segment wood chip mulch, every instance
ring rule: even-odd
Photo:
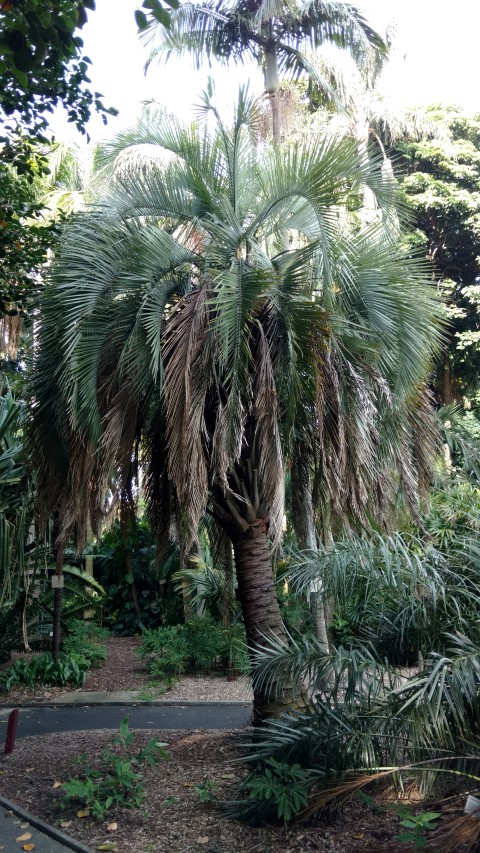
[[[248,739],[248,732],[176,731],[138,731],[136,745],[140,746],[153,736],[169,744],[170,760],[142,770],[146,796],[142,809],[112,809],[104,822],[88,817],[78,818],[75,811],[60,810],[60,793],[54,782],[62,782],[75,774],[75,759],[86,752],[92,762],[109,743],[113,733],[98,730],[26,738],[18,741],[13,754],[0,760],[0,793],[94,849],[105,841],[116,842],[115,853],[220,853],[309,853],[315,851],[350,853],[354,851],[389,850],[398,831],[398,820],[391,813],[377,814],[354,799],[337,814],[335,822],[313,826],[297,825],[287,832],[277,827],[252,828],[223,818],[217,803],[203,803],[194,787],[207,779],[218,785],[218,795],[222,800],[235,799],[239,781],[245,772],[242,766],[233,762],[239,755],[238,744]]]

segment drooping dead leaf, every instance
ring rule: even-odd
[[[81,809],[77,811],[77,817],[82,818],[87,817],[91,814],[90,813],[89,809]]]
[[[107,826],[107,830],[109,831],[113,831],[117,830],[118,826],[117,822],[112,822]]]
[[[23,841],[27,841],[32,838],[32,834],[28,832],[27,832],[16,838],[16,841],[19,842]]]
[[[55,781],[52,786],[53,789],[56,789],[62,786],[62,783],[59,781]]]

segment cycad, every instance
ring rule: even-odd
[[[36,454],[42,478],[42,494],[63,506],[66,525],[84,525],[86,507],[94,508],[113,465],[121,479],[131,477],[133,449],[144,440],[147,496],[158,526],[168,524],[173,497],[185,538],[193,540],[204,511],[210,512],[233,542],[241,606],[251,649],[267,635],[285,639],[274,587],[270,547],[281,538],[285,462],[298,424],[324,452],[324,488],[353,508],[369,500],[380,471],[400,460],[407,469],[412,451],[407,415],[415,406],[438,336],[438,307],[420,269],[406,260],[384,230],[348,231],[342,211],[345,200],[367,181],[379,194],[391,192],[348,140],[321,142],[280,150],[256,149],[251,139],[257,117],[252,102],[242,93],[232,129],[219,122],[211,133],[203,126],[185,129],[176,122],[147,115],[132,137],[111,148],[111,161],[130,141],[130,154],[113,174],[110,193],[75,218],[67,229],[45,301],[34,387],[37,403],[32,423]],[[145,142],[172,155],[166,160],[134,148]],[[333,393],[338,369],[348,372],[340,401]],[[297,247],[282,251],[285,229],[295,231]],[[256,707],[265,711],[270,695],[257,690]],[[354,392],[353,416],[349,415],[348,392]],[[347,423],[355,429],[349,445]],[[358,477],[352,466],[362,459]],[[52,436],[58,447],[52,459]],[[336,452],[329,462],[326,447]],[[203,109],[213,110],[207,97]]]

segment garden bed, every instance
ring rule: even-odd
[[[115,853],[186,853],[203,851],[209,853],[305,853],[312,851],[329,851],[337,853],[389,849],[398,833],[398,818],[391,812],[379,814],[355,799],[338,811],[334,821],[312,825],[297,824],[286,833],[279,827],[254,828],[222,818],[217,802],[204,802],[196,786],[204,786],[206,780],[216,785],[215,796],[222,800],[235,799],[238,784],[245,770],[234,762],[239,753],[238,746],[250,736],[246,731],[213,732],[209,731],[147,731],[137,732],[138,743],[145,743],[153,736],[168,743],[171,759],[144,770],[145,801],[142,809],[113,809],[105,820],[99,822],[89,817],[77,818],[75,811],[60,811],[60,792],[54,785],[67,779],[75,772],[75,760],[84,752],[93,759],[109,744],[113,733],[98,731],[45,735],[41,737],[28,737],[18,742],[14,752],[0,763],[0,793],[52,824],[59,825],[66,832],[94,849],[105,841],[115,842]]]

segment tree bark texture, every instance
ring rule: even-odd
[[[246,531],[236,537],[233,543],[238,585],[238,598],[242,609],[249,651],[252,658],[256,648],[265,644],[272,635],[287,644],[288,639],[283,623],[277,598],[266,522],[262,519],[257,519]],[[287,685],[278,690],[274,684],[268,688],[254,689],[254,721],[259,722],[291,707],[294,700],[291,688]]]

